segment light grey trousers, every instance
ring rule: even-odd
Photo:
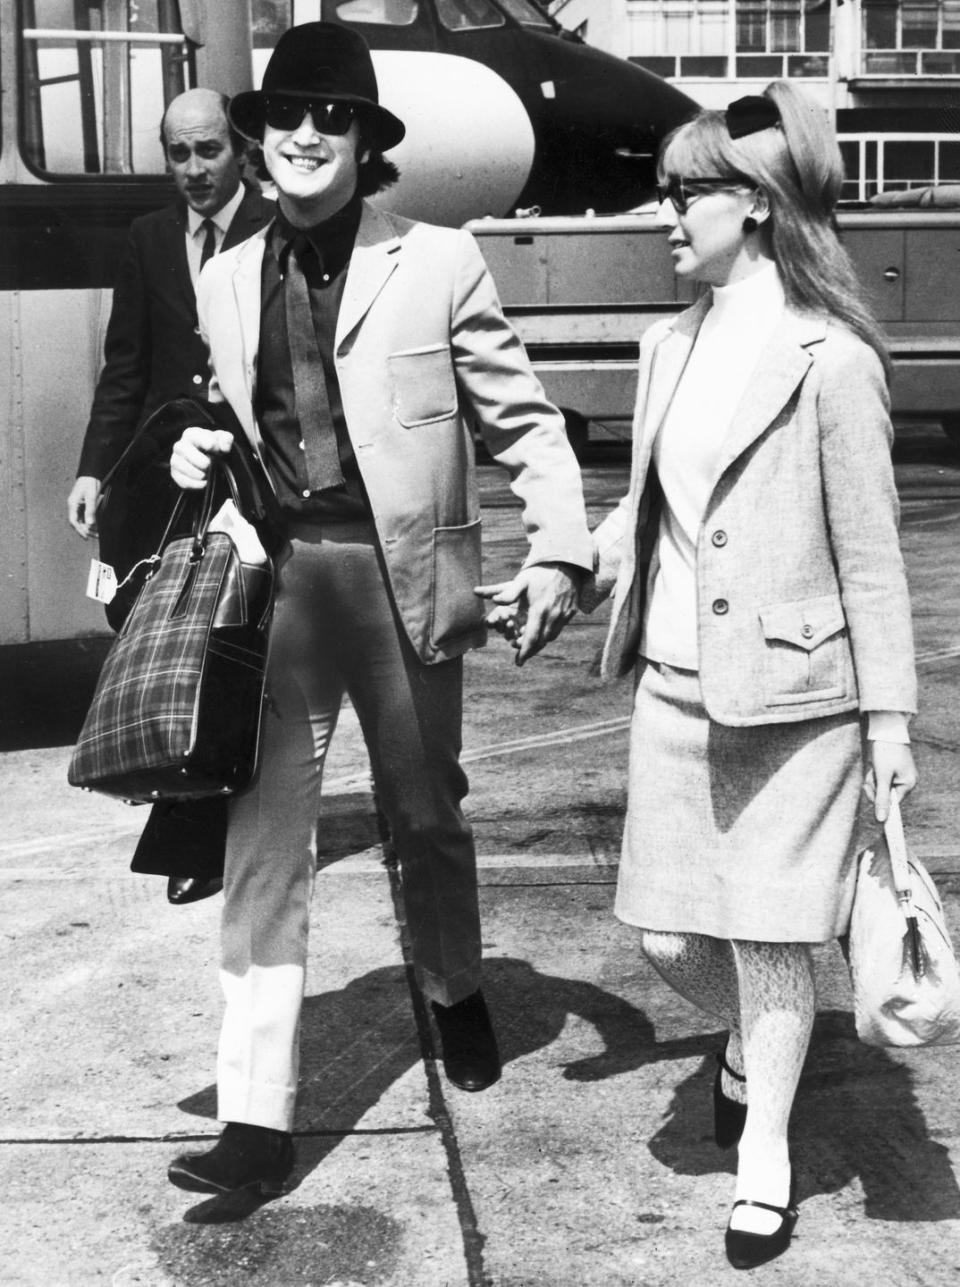
[[[292,1130],[299,1066],[299,1029],[316,858],[316,843],[323,765],[345,691],[354,705],[370,755],[378,796],[400,862],[405,909],[418,981],[428,997],[450,1005],[479,987],[481,947],[475,856],[471,832],[460,807],[468,786],[459,762],[462,716],[462,660],[425,665],[416,657],[396,616],[386,588],[372,526],[350,523],[296,527],[291,558],[282,567],[271,642],[260,768],[255,785],[231,804],[225,868],[221,979],[226,1004],[218,1057],[218,1118]]]

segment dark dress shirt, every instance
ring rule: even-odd
[[[334,358],[335,329],[361,212],[361,200],[357,196],[329,220],[308,229],[296,229],[279,213],[267,236],[261,279],[260,340],[255,410],[267,453],[267,461],[284,512],[302,521],[335,522],[370,518],[371,513],[347,430]],[[312,249],[301,263],[308,287],[318,362],[322,363],[330,415],[318,431],[335,435],[344,482],[338,487],[310,490],[303,436],[297,413],[284,298],[284,281],[294,238],[305,234]]]

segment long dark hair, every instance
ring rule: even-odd
[[[770,209],[768,224],[771,248],[789,305],[798,312],[829,316],[852,331],[877,352],[889,380],[891,367],[885,341],[866,301],[847,252],[838,239],[834,213],[843,184],[843,164],[836,138],[820,105],[787,81],[774,81],[763,93],[777,108],[779,124],[732,139],[724,111],[706,110],[671,133],[662,146],[659,163],[661,177],[673,175],[684,177],[711,176],[745,181],[766,193]]]

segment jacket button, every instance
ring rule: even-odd
[[[715,615],[725,615],[729,609],[729,604],[727,600],[722,598],[718,598],[712,602],[712,609]]]
[[[198,374],[192,377],[192,381],[194,385],[201,385],[203,382],[203,377]]]
[[[726,545],[728,538],[725,531],[718,529],[712,535],[711,539],[714,546],[719,548]]]
[[[814,629],[812,625],[808,624],[804,624],[801,629],[801,634],[803,638],[810,639],[814,634]]]

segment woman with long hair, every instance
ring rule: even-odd
[[[734,1267],[752,1267],[786,1251],[798,1214],[786,1131],[816,1009],[810,947],[846,931],[854,887],[854,829],[862,784],[882,822],[892,791],[903,797],[917,782],[906,725],[916,697],[909,601],[899,546],[884,346],[836,233],[833,214],[843,178],[839,151],[823,112],[792,85],[780,81],[722,111],[705,111],[670,135],[661,153],[659,221],[665,226],[677,275],[708,288],[693,308],[648,330],[642,342],[630,492],[597,531],[597,573],[583,607],[615,594],[603,665],[606,675],[636,674],[626,823],[615,911],[620,919],[641,929],[643,950],[670,985],[729,1031],[714,1084],[715,1135],[721,1149],[738,1145],[737,1181],[724,1245]]]

